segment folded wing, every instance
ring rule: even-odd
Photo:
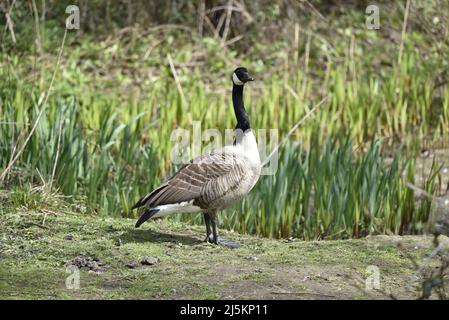
[[[236,187],[245,175],[245,158],[242,154],[228,150],[220,152],[216,152],[201,156],[193,160],[181,168],[173,177],[146,196],[139,200],[132,209],[144,206],[152,208],[162,205],[179,203],[187,201],[196,200],[204,206],[222,196],[227,192]]]

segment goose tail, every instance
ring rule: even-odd
[[[153,208],[149,208],[151,209],[146,210],[139,218],[135,225],[135,228],[137,228],[146,221],[152,217],[161,210],[159,209]]]

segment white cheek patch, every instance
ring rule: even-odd
[[[233,83],[236,85],[243,85],[244,83],[239,79],[235,73],[233,73],[232,80],[233,78]]]

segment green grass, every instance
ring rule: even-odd
[[[88,216],[71,211],[49,213],[50,207],[43,202],[41,207],[30,208],[26,203],[17,201],[17,195],[7,192],[0,195],[3,204],[6,200],[7,210],[1,215],[0,234],[0,298],[5,299],[211,299],[238,298],[267,299],[280,298],[279,294],[292,299],[329,295],[335,299],[369,298],[386,298],[380,292],[364,292],[356,287],[364,285],[367,265],[374,265],[380,268],[382,289],[404,298],[415,298],[415,293],[405,289],[414,271],[414,266],[404,253],[420,262],[432,251],[431,237],[401,237],[402,249],[395,245],[395,241],[388,237],[373,237],[355,240],[338,241],[282,241],[259,238],[222,231],[223,236],[241,243],[242,247],[234,250],[201,242],[204,232],[203,227],[167,220],[150,221],[143,230],[133,228],[134,220],[119,218]],[[82,253],[90,258],[95,258],[109,267],[103,272],[93,272],[81,267],[80,274],[80,288],[76,290],[65,287],[66,278],[71,274],[66,271],[67,266]],[[158,258],[159,262],[152,266],[144,266],[139,262],[146,257]],[[70,208],[71,204],[60,199],[54,203],[56,207]],[[36,192],[34,196],[41,196],[44,192]],[[129,263],[136,263],[134,268],[129,267]],[[121,246],[117,245],[117,239],[121,239]],[[16,199],[14,203],[7,199]]]

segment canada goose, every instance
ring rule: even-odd
[[[233,72],[232,78],[233,84],[232,97],[235,114],[237,121],[235,141],[233,145],[229,145],[198,157],[192,160],[181,168],[174,176],[137,202],[132,208],[133,209],[145,206],[145,210],[136,223],[136,228],[149,219],[176,213],[184,213],[203,212],[206,226],[206,241],[224,245],[234,248],[240,244],[218,238],[216,215],[217,217],[217,212],[235,203],[247,195],[259,179],[261,166],[257,144],[253,132],[251,131],[249,119],[243,103],[243,88],[246,82],[253,80],[246,68],[240,67]]]

